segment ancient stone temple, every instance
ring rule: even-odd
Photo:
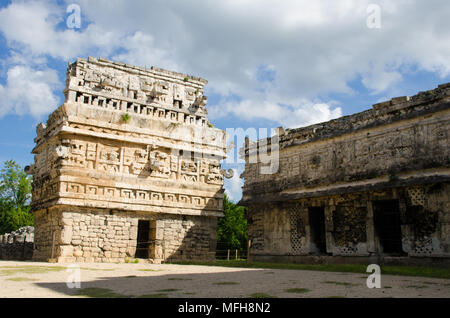
[[[121,262],[131,258],[144,258],[155,262],[183,259],[213,259],[215,255],[217,218],[222,216],[223,176],[219,161],[225,157],[225,132],[215,128],[207,121],[206,98],[202,93],[207,80],[157,68],[142,68],[101,59],[79,59],[68,66],[64,103],[49,116],[47,123],[38,125],[35,149],[35,164],[26,169],[33,175],[32,210],[35,216],[35,260],[52,260],[62,262]]]
[[[245,180],[241,204],[248,206],[249,239],[251,243],[250,256],[254,260],[305,262],[375,262],[379,261],[390,262],[450,264],[450,84],[444,84],[433,90],[423,92],[411,97],[400,97],[374,105],[371,109],[349,116],[302,128],[287,130],[280,129],[274,138],[248,142],[240,152],[247,162],[243,176]],[[259,158],[262,149],[267,147],[269,151],[278,151],[278,167],[273,174],[261,172],[265,164]]]

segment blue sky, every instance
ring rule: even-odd
[[[352,1],[252,0],[215,2],[203,0],[173,1],[116,0],[113,6],[109,0],[49,1],[18,0],[0,2],[0,162],[13,159],[23,166],[33,162],[32,151],[36,125],[46,120],[49,114],[62,103],[67,64],[78,57],[99,56],[141,66],[155,66],[203,77],[209,81],[206,91],[210,121],[218,128],[252,128],[298,127],[328,120],[368,109],[372,104],[398,96],[409,96],[450,81],[450,7],[447,0]],[[228,193],[235,200],[240,200],[242,181],[238,176],[244,166],[236,164],[227,167],[236,168],[236,176],[225,184]],[[80,6],[81,28],[68,28],[67,21],[73,13],[66,10],[71,3]],[[378,12],[368,11],[369,4],[377,4]],[[379,22],[379,28],[369,27],[368,20]]]

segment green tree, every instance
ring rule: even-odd
[[[222,245],[224,248],[237,249],[241,250],[246,249],[247,245],[247,219],[246,221],[247,207],[239,206],[228,199],[227,195],[224,195],[223,205],[224,209],[224,217],[218,219],[218,243]]]
[[[16,230],[21,227],[25,226],[34,225],[34,220],[33,216],[30,212],[31,190],[31,179],[15,161],[9,160],[4,163],[4,166],[0,173],[0,234],[6,233]]]

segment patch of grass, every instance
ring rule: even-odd
[[[125,278],[135,278],[138,276],[134,275],[128,275],[130,276],[125,276]]]
[[[159,290],[156,290],[156,292],[171,292],[180,291],[180,289],[163,289]]]
[[[155,294],[147,294],[138,296],[137,298],[167,298],[169,297],[168,294],[162,293],[159,293]]]
[[[83,296],[93,298],[121,298],[134,297],[132,296],[128,296],[121,294],[115,292],[110,289],[102,288],[97,288],[94,287],[90,288],[84,288],[77,291],[76,295],[79,296]]]
[[[254,293],[250,295],[250,298],[277,298],[277,297],[264,293]]]
[[[148,271],[153,272],[164,271],[161,269],[137,269],[140,271]]]
[[[20,273],[21,274],[38,274],[52,272],[57,271],[61,271],[66,270],[66,267],[60,266],[37,266],[32,265],[28,266],[21,266],[17,267],[13,266],[6,266],[1,268],[6,268],[1,270],[0,271],[0,275],[4,275],[7,276],[16,274]]]
[[[38,281],[38,279],[29,278],[21,277],[16,277],[12,278],[9,278],[6,280],[19,282],[24,281]]]
[[[247,262],[244,260],[238,261],[232,260],[228,261],[224,260],[217,260],[213,262],[187,261],[175,262],[173,264],[191,265],[198,265],[245,268],[276,269],[305,270],[332,272],[342,272],[366,274],[369,275],[366,271],[368,265],[360,264],[292,264],[274,263],[252,262]],[[428,267],[400,266],[383,266],[381,268],[381,273],[387,275],[411,276],[437,278],[450,279],[450,268]]]
[[[139,259],[133,259],[135,260],[129,259],[125,259],[125,263],[135,263],[135,264],[139,263]]]
[[[450,279],[450,268],[425,267],[400,266],[382,266],[381,269],[382,274],[409,276],[424,277],[435,278]]]
[[[355,284],[346,282],[330,281],[325,281],[321,283],[328,284],[332,284],[344,286],[356,286],[359,284]]]
[[[189,295],[194,295],[197,293],[193,292],[186,292],[182,294]]]
[[[306,288],[288,288],[290,289],[286,289],[285,292],[292,293],[305,293],[310,292],[310,290]]]
[[[121,120],[126,123],[127,122],[131,119],[131,117],[128,113],[124,113],[123,115],[122,113]]]
[[[428,286],[422,285],[410,285],[406,286],[406,288],[410,288],[419,289],[429,288]]]
[[[216,285],[236,285],[240,284],[237,282],[228,282],[224,281],[226,282],[219,282],[213,283]]]
[[[389,289],[393,288],[390,286],[384,286],[383,288]]]
[[[79,269],[83,270],[98,271],[113,271],[116,269],[112,269],[108,268],[106,269],[96,268],[88,268],[82,267]]]

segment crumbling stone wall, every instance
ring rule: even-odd
[[[356,207],[353,205],[337,205],[333,215],[334,228],[333,235],[335,248],[334,254],[339,255],[348,255],[357,254],[364,248],[361,244],[365,245],[367,240],[366,233],[366,214],[367,212],[365,207]]]
[[[34,240],[39,243],[35,245],[35,250],[33,256],[33,260],[45,260],[55,258],[57,251],[55,247],[58,242],[58,240],[61,235],[61,230],[59,212],[55,209],[47,209],[34,212],[35,231]]]
[[[206,260],[210,261],[215,259],[215,254],[217,239],[216,235],[217,231],[217,218],[202,218],[198,217],[184,218],[181,217],[177,219],[165,219],[161,225],[163,232],[163,236],[161,240],[163,258],[170,261],[183,260]]]
[[[250,249],[255,253],[264,251],[264,209],[269,209],[271,208],[264,205],[258,205],[257,204],[249,206],[248,212],[247,223],[249,224],[248,231],[248,239],[251,243]]]
[[[0,236],[0,259],[7,260],[28,260],[32,259],[34,243],[33,245],[34,237],[34,227],[30,226],[28,227],[24,227],[10,233],[6,233]]]
[[[398,97],[386,102],[373,105],[372,109],[326,122],[296,129],[278,129],[279,151],[279,169],[273,174],[262,173],[262,167],[267,164],[260,161],[259,151],[267,147],[273,159],[273,140],[247,141],[240,153],[245,162],[243,197],[240,204],[264,211],[257,224],[249,224],[249,232],[257,242],[259,234],[264,237],[264,247],[250,249],[254,255],[308,255],[317,252],[314,246],[312,230],[308,214],[310,208],[324,214],[325,221],[326,251],[322,247],[320,253],[337,256],[369,256],[384,254],[383,244],[395,243],[387,249],[394,255],[400,256],[444,258],[450,258],[450,83],[437,86],[434,90],[423,92],[411,97]],[[383,204],[393,205],[390,212],[395,218],[396,230],[389,229],[387,234],[380,230],[385,227],[376,229]],[[286,231],[290,232],[288,238],[284,235]]]
[[[269,208],[264,209],[264,221],[263,225],[264,231],[264,252],[269,253],[273,255],[282,255],[291,252],[291,246],[290,241],[291,237],[290,218],[289,211],[281,205],[277,204],[268,209]]]
[[[156,233],[155,240],[151,240],[149,249],[154,249],[151,259],[155,262],[171,260],[192,259],[209,260],[214,259],[216,243],[216,218],[209,218],[180,216],[174,217],[169,215],[126,212],[118,210],[86,209],[52,208],[50,212],[40,211],[34,215],[37,222],[48,222],[54,226],[46,226],[37,228],[36,236],[45,238],[36,242],[36,248],[34,260],[47,260],[54,257],[58,262],[123,262],[128,258],[134,258],[136,254],[138,227],[138,220],[147,220],[156,221]],[[50,229],[54,229],[53,233],[49,233]]]
[[[285,255],[308,255],[314,252],[310,235],[311,231],[308,213],[308,206],[320,206],[324,208],[325,220],[325,229],[327,237],[327,251],[330,255],[341,256],[368,256],[376,254],[381,250],[374,231],[372,203],[382,200],[389,200],[398,201],[400,209],[399,216],[401,222],[402,242],[402,249],[404,253],[413,256],[445,256],[449,249],[450,213],[448,209],[448,198],[449,184],[440,184],[388,189],[382,191],[366,192],[298,200],[293,202],[249,206],[249,237],[252,241],[251,251],[252,255],[278,255],[283,250]],[[290,234],[289,239],[284,236],[288,230]],[[285,211],[289,214],[289,220],[286,220]],[[270,243],[277,238],[277,244]],[[285,244],[282,249],[279,244]]]
[[[429,94],[418,94],[411,97],[395,98],[388,102],[377,104],[370,109],[360,113],[297,129],[279,130],[279,172],[272,175],[260,173],[261,164],[255,156],[260,143],[250,143],[240,152],[247,162],[245,171],[242,175],[245,180],[242,203],[258,199],[264,202],[282,198],[282,200],[331,194],[336,193],[339,184],[344,185],[353,183],[351,192],[371,188],[364,181],[383,176],[385,180],[377,180],[377,184],[389,186],[389,181],[397,181],[397,184],[412,185],[420,179],[437,181],[445,179],[445,174],[438,174],[432,177],[422,173],[423,170],[441,167],[450,167],[450,149],[449,144],[450,132],[450,83],[441,85]],[[401,178],[413,172],[416,178]],[[310,189],[300,193],[299,189]]]

